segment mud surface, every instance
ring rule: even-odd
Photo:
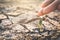
[[[7,2],[2,2],[4,1],[0,2],[0,40],[59,40],[60,34],[60,12],[58,11],[52,12],[49,14],[43,16],[42,26],[43,28],[43,32],[40,32],[40,27],[39,29],[38,24],[41,18],[36,15],[40,5],[41,1],[37,0],[32,0],[34,1],[30,0],[21,0],[21,1],[17,3],[18,2],[13,1],[15,2],[9,2],[11,1]]]

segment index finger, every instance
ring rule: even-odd
[[[54,1],[55,0],[45,0],[41,5],[42,8],[46,7],[48,5]]]

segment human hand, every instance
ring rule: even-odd
[[[42,3],[41,8],[38,13],[38,16],[43,16],[41,15],[47,14],[57,9],[59,9],[60,11],[60,0],[52,0],[54,1],[50,0],[46,0]]]

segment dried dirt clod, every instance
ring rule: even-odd
[[[12,28],[12,30],[16,31],[17,32],[29,32],[29,30],[25,29],[24,26],[23,26],[19,24],[15,24]]]
[[[9,19],[5,19],[4,21],[3,19],[1,24],[5,26],[8,26],[12,24],[12,23]]]
[[[20,15],[22,13],[11,12],[9,13],[5,13],[8,15],[13,16]]]
[[[0,19],[6,19],[7,18],[4,14],[0,14]]]
[[[56,40],[58,38],[54,37],[54,39],[52,36],[51,40]]]

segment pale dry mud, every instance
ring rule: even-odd
[[[51,12],[51,13],[43,16],[42,27],[43,25],[43,32],[40,32],[39,28],[40,29],[39,27],[38,29],[38,24],[40,19],[41,18],[36,15],[39,9],[40,5],[40,2],[41,4],[42,0],[11,0],[13,1],[9,0],[2,0],[4,1],[0,0],[0,40],[59,40],[60,34],[60,12],[58,11]]]

